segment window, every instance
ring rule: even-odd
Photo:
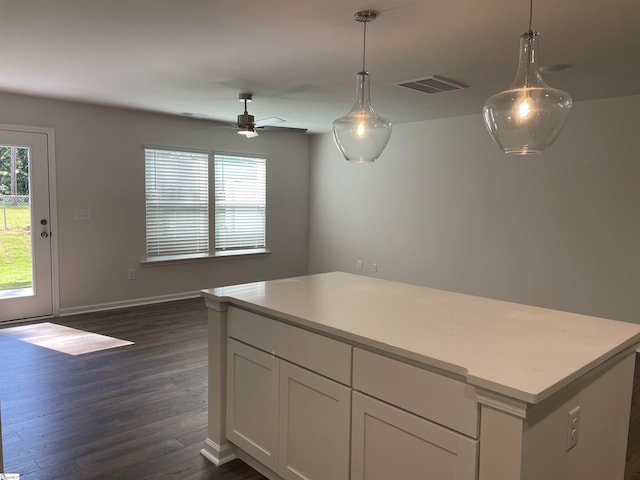
[[[213,169],[208,152],[182,151],[160,148],[145,148],[146,224],[146,248],[148,260],[152,261],[264,252],[266,245],[266,158],[231,154],[213,154]],[[214,182],[208,181],[212,174]],[[210,192],[211,183],[215,191]]]
[[[226,154],[216,154],[214,159],[215,167],[215,248],[216,252],[231,250],[260,249],[265,249],[266,203],[266,159],[262,158],[241,156]]]
[[[158,257],[174,255],[188,255],[208,253],[209,249],[208,194],[208,154],[204,153],[153,149],[145,149],[145,156],[147,257]]]

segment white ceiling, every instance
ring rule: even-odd
[[[288,120],[283,126],[308,128],[312,132],[329,132],[333,120],[350,110],[354,97],[356,72],[361,69],[362,24],[353,21],[354,12],[370,8],[381,12],[377,20],[367,26],[367,67],[372,79],[372,102],[376,111],[396,124],[421,120],[480,113],[485,99],[510,84],[517,64],[519,35],[528,29],[528,0],[143,0],[0,0],[0,90],[178,114],[187,113],[223,121],[233,121],[243,108],[237,99],[239,92],[255,93],[248,110],[257,118],[277,116]],[[540,32],[540,61],[542,65],[569,64],[565,71],[545,74],[546,83],[569,92],[576,101],[640,93],[640,0],[534,0],[533,28]],[[436,74],[470,86],[465,90],[430,95],[396,87],[396,83]]]

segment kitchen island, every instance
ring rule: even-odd
[[[209,311],[209,426],[202,454],[218,465],[239,457],[271,479],[346,480],[404,478],[422,478],[468,480],[596,480],[623,479],[635,354],[640,338],[640,325],[626,323],[336,272],[203,290]]]

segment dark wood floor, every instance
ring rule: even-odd
[[[76,356],[60,353],[0,335],[0,396],[6,472],[21,474],[21,480],[141,480],[145,479],[190,480],[258,480],[264,478],[237,460],[217,469],[199,454],[206,436],[207,406],[207,357],[206,310],[202,298],[148,306],[55,319],[55,323],[136,342],[129,346]],[[640,362],[637,358],[625,480],[640,480]]]
[[[238,460],[217,468],[199,454],[206,436],[207,412],[207,350],[206,309],[201,298],[151,306],[54,319],[56,323],[132,341],[134,345],[76,356],[60,353],[0,335],[0,396],[4,445],[5,473],[21,473],[21,480],[180,479],[255,480],[264,478]]]

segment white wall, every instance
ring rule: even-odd
[[[60,305],[63,313],[80,307],[188,292],[219,285],[306,274],[308,237],[309,138],[305,135],[272,133],[248,140],[227,129],[207,129],[208,122],[179,117],[0,93],[0,123],[51,127],[55,128],[58,232]],[[145,257],[144,144],[269,155],[267,171],[268,245],[272,254],[262,257],[143,267],[138,263]],[[91,221],[74,221],[75,208],[91,208]],[[137,279],[131,282],[127,279],[127,268],[137,268]]]
[[[311,145],[310,273],[339,270],[484,296],[640,323],[640,156],[638,148],[640,96],[576,103],[564,132],[548,152],[534,157],[505,156],[492,142],[479,115],[395,126],[389,145],[377,162],[371,165],[350,164],[342,159],[328,134],[314,138]],[[356,259],[364,260],[364,271],[356,271]],[[370,271],[373,262],[380,264],[378,273]]]

